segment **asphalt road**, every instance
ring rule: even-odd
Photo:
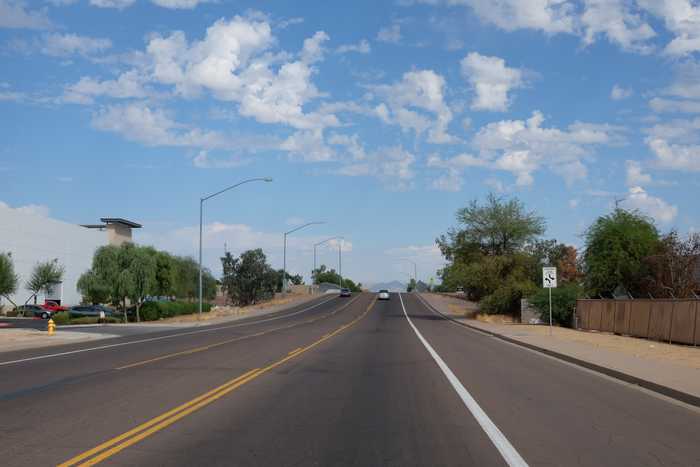
[[[464,328],[436,316],[414,294],[393,295],[390,301],[376,302],[374,294],[361,294],[348,299],[326,297],[264,317],[203,328],[102,340],[96,350],[85,344],[32,352],[0,354],[0,457],[2,465],[94,465],[201,465],[276,466],[299,465],[405,466],[574,465],[579,466],[700,465],[700,411],[688,406]]]

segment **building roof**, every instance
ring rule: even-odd
[[[100,220],[106,224],[121,224],[131,228],[141,228],[142,226],[141,224],[121,218],[100,218]]]

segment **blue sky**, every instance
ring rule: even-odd
[[[309,274],[313,259],[311,244],[334,235],[345,236],[343,272],[365,283],[394,279],[405,280],[412,267],[403,257],[417,262],[420,279],[428,280],[442,261],[433,240],[454,224],[454,212],[471,200],[491,192],[518,197],[548,220],[547,236],[580,246],[582,230],[620,198],[622,206],[646,212],[663,231],[673,228],[686,232],[700,229],[700,56],[700,3],[694,0],[427,0],[323,2],[160,0],[0,0],[0,203],[71,222],[88,224],[104,216],[126,217],[145,224],[136,239],[181,254],[195,254],[199,197],[249,177],[272,176],[274,183],[248,184],[206,203],[205,263],[216,271],[225,242],[234,253],[261,246],[275,266],[282,266],[282,232],[308,221],[326,221],[290,236],[288,263],[291,271]],[[336,266],[335,244],[320,250],[320,261]]]

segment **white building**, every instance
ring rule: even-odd
[[[16,273],[19,277],[18,289],[11,299],[16,304],[24,304],[33,294],[25,287],[35,265],[40,262],[55,260],[65,268],[63,280],[48,297],[42,292],[37,298],[37,303],[43,303],[45,299],[56,300],[65,305],[80,304],[81,296],[76,286],[79,277],[91,267],[93,255],[98,247],[109,244],[120,244],[131,239],[131,229],[141,227],[140,225],[120,218],[102,218],[102,224],[90,225],[75,225],[43,216],[10,208],[0,204],[0,252],[10,252]],[[7,305],[4,299],[0,297],[0,305]]]

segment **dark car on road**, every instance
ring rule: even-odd
[[[78,306],[74,306],[69,309],[70,317],[100,317],[100,312],[104,312],[104,317],[120,317],[123,315],[111,308],[101,305],[80,305]]]
[[[350,289],[346,288],[342,288],[340,291],[340,297],[349,297],[351,296],[351,292]]]
[[[51,310],[48,310],[39,305],[28,304],[26,305],[22,305],[16,308],[17,315],[20,315],[26,317],[35,317],[45,319],[50,319],[53,313]]]

